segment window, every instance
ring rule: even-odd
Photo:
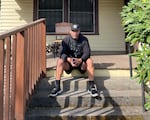
[[[94,13],[93,15],[94,11],[94,4],[93,0],[80,0],[80,2],[77,2],[77,0],[70,0],[70,4],[69,17],[69,21],[72,23],[79,23],[81,26],[81,30],[84,32],[94,32]]]
[[[38,18],[46,18],[46,23],[47,27],[46,25],[47,30],[45,31],[50,32],[54,32],[55,30],[55,23],[63,21],[62,14],[63,16],[63,11],[62,0],[39,0],[39,4],[38,7],[39,5],[38,14]]]
[[[82,32],[86,34],[95,34],[99,31],[97,31],[98,22],[97,17],[98,19],[97,13],[98,15],[98,0],[38,0],[37,3],[35,2],[37,8],[36,9],[37,13],[36,18],[46,18],[47,32],[47,34],[54,33],[55,33],[55,24],[59,22],[65,22],[76,23],[80,24],[81,29],[81,33]]]

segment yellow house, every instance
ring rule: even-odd
[[[125,36],[122,25],[121,24],[121,18],[120,13],[122,9],[122,6],[127,3],[128,0],[1,0],[0,5],[0,32],[3,32],[21,25],[23,25],[33,21],[39,18],[46,17],[47,30],[47,43],[50,43],[56,38],[54,26],[55,28],[55,23],[60,22],[75,22],[80,24],[81,28],[81,32],[89,38],[89,40],[91,47],[92,51],[113,54],[126,53],[126,44],[124,40]]]

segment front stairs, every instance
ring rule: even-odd
[[[136,80],[131,80],[129,75],[124,74],[128,71],[119,71],[122,69],[116,69],[113,71],[106,68],[106,69],[101,70],[100,67],[96,74],[95,81],[99,92],[99,97],[93,98],[87,93],[88,87],[87,83],[88,79],[85,74],[84,76],[75,75],[76,71],[73,75],[63,76],[61,82],[61,87],[64,92],[56,97],[48,97],[48,93],[50,92],[54,85],[55,79],[51,74],[53,73],[54,69],[50,68],[47,72],[47,77],[41,80],[38,85],[34,94],[31,99],[30,103],[27,107],[25,119],[28,120],[149,120],[150,117],[149,112],[142,112],[142,101],[141,88],[139,84],[138,84]],[[101,73],[107,71],[109,74],[98,74],[99,69]],[[117,74],[110,74],[112,72]]]

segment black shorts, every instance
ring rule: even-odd
[[[81,68],[82,62],[78,67],[74,67],[69,63],[68,63],[70,67],[70,69],[69,70],[65,70],[66,73],[69,74],[74,70],[72,69],[78,69],[79,70],[81,74],[83,74],[87,71],[86,70],[82,70]]]

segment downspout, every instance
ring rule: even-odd
[[[134,76],[133,75],[132,64],[132,58],[133,57],[129,56],[129,61],[130,73],[130,77]],[[131,53],[132,51],[131,50],[130,43],[126,43],[126,53]],[[127,3],[131,0],[124,0],[124,4],[127,5]],[[125,35],[126,37],[126,34]]]

